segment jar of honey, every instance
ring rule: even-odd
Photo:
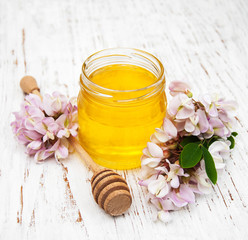
[[[146,145],[149,140],[150,136],[156,128],[161,126],[166,113],[166,104],[164,68],[160,61],[152,55],[146,52],[136,49],[116,48],[103,50],[94,54],[87,58],[82,67],[82,73],[80,77],[80,83],[81,87],[78,98],[79,139],[81,144],[94,160],[97,163],[108,168],[119,169],[128,169],[140,167],[141,162],[142,150]]]

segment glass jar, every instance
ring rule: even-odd
[[[81,144],[90,155],[96,163],[109,168],[118,169],[129,169],[139,167],[141,163],[142,149],[144,148],[155,128],[161,126],[166,112],[166,104],[164,68],[160,61],[152,55],[146,52],[137,49],[115,48],[100,51],[87,58],[82,67],[82,73],[80,76],[80,82],[81,88],[78,97],[79,140]]]

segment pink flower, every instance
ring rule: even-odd
[[[199,129],[201,133],[205,133],[209,128],[209,124],[205,111],[204,111],[200,109],[199,108],[196,112],[197,116],[198,114],[199,120],[199,124],[198,122]]]
[[[63,113],[64,112],[67,105],[67,101],[68,101],[66,97],[58,92],[54,92],[52,95],[46,94],[44,95],[43,104],[43,108],[45,112],[48,116],[54,116],[59,113]]]
[[[169,195],[169,199],[175,204],[175,206],[179,207],[183,207],[187,205],[189,203],[194,203],[195,201],[195,197],[194,193],[190,187],[185,184],[181,184],[179,190],[180,191],[175,190],[171,191]]]
[[[174,81],[170,83],[169,87],[170,93],[172,96],[176,96],[177,94],[182,93],[186,94],[188,97],[192,97],[192,93],[190,91],[190,87],[187,83],[179,81]]]
[[[206,95],[202,95],[200,98],[201,103],[203,104],[206,110],[206,111],[210,116],[211,117],[218,117],[218,112],[221,111],[228,113],[235,112],[237,108],[237,104],[235,101],[231,100],[227,101],[223,98],[219,98],[219,95],[217,94],[210,95],[208,94],[204,94]]]
[[[219,118],[223,123],[225,125],[226,135],[227,137],[230,136],[231,130],[230,130],[235,123],[234,115],[236,111],[237,107],[237,103],[234,101],[227,101],[223,99],[219,99],[217,108],[218,110],[218,114]]]
[[[185,131],[192,134],[193,135],[198,136],[200,134],[200,130],[198,126],[199,121],[199,117],[195,112],[195,114],[187,119],[186,119],[184,127]]]
[[[24,102],[21,106],[20,112],[14,113],[16,119],[11,124],[14,133],[19,141],[23,144],[27,146],[27,153],[30,155],[34,155],[34,157],[37,162],[42,161],[51,156],[55,156],[56,160],[68,157],[69,144],[66,138],[77,135],[77,130],[78,126],[77,121],[77,107],[74,105],[73,100],[69,100],[63,95],[57,92],[56,92],[51,95],[46,94],[43,101],[37,96],[33,94],[27,95]]]
[[[201,135],[199,134],[202,133],[206,133],[209,128],[209,124],[205,111],[198,109],[193,116],[189,117],[185,122],[184,128],[186,131],[186,132],[190,133],[195,136]]]
[[[178,210],[179,208],[174,205],[174,204],[167,196],[163,198],[159,198],[155,197],[152,195],[150,195],[151,200],[150,200],[155,206],[158,210],[170,211],[173,210]]]
[[[164,118],[163,124],[161,128],[157,128],[156,127],[155,132],[151,137],[151,141],[155,143],[163,143],[169,141],[171,139],[175,138],[177,135],[177,129],[173,123],[168,118]]]
[[[206,173],[204,160],[202,160],[200,161],[200,165],[196,170],[196,171],[192,173],[189,183],[190,188],[195,192],[201,194],[209,194],[211,191],[211,185],[208,179],[208,177]]]
[[[156,218],[161,221],[165,223],[167,223],[171,221],[172,220],[170,215],[169,211],[164,209],[164,205],[168,205],[164,202],[168,201],[169,203],[172,207],[170,210],[175,210],[174,204],[169,200],[166,200],[155,198],[153,198],[150,200],[152,204],[156,207],[158,211],[156,215]]]
[[[31,141],[27,146],[28,153],[29,151],[30,153],[33,149],[35,151],[39,150],[42,146],[42,142],[39,140],[35,141]]]
[[[174,119],[179,120],[183,120],[188,118],[194,115],[195,111],[195,108],[191,97],[190,99],[186,94],[180,93],[173,97],[173,98],[169,104],[168,108],[168,112],[173,118]]]
[[[212,132],[214,134],[220,137],[224,137],[225,133],[225,126],[222,121],[218,118],[211,118],[209,121],[210,129]]]
[[[177,164],[171,164],[169,160],[167,159],[166,161],[169,165],[169,170],[165,167],[159,167],[155,168],[155,170],[164,172],[166,175],[166,181],[169,182],[171,187],[174,188],[178,188],[180,184],[179,180],[179,176],[189,177],[189,174],[185,173],[184,172],[183,168],[179,167],[181,166]]]
[[[143,155],[141,161],[141,165],[144,166],[146,165],[150,167],[156,167],[160,162],[163,159],[164,155],[163,156],[163,151],[157,144],[150,142],[147,143],[147,149],[146,147],[143,151]]]
[[[50,139],[53,140],[55,139],[55,135],[56,135],[59,129],[59,125],[55,122],[54,118],[50,117],[45,117],[45,118],[37,123],[36,124],[34,127],[35,131],[43,135],[43,142],[45,142]]]
[[[170,186],[167,182],[164,176],[163,175],[159,175],[156,179],[151,180],[151,181],[148,185],[148,191],[152,194],[158,198],[162,198],[168,194],[170,190]]]
[[[40,98],[34,94],[30,94],[25,97],[25,101],[21,104],[21,111],[12,113],[15,115],[16,121],[12,122],[11,125],[14,133],[19,135],[23,133],[25,129],[26,130],[34,130],[34,128],[35,124],[43,118],[44,118],[44,114],[40,108],[39,103],[41,103],[41,100],[38,100],[37,97]],[[35,105],[30,105],[33,104]]]
[[[205,108],[210,120],[209,121],[210,127],[207,132],[206,131],[205,137],[210,137],[214,134],[221,137],[226,137],[230,136],[231,132],[231,128],[234,121],[233,115],[237,107],[237,103],[234,101],[227,101],[223,99],[225,98],[219,98],[218,94],[211,95],[208,94],[201,96],[201,103]]]
[[[53,155],[54,155],[56,160],[59,161],[57,160],[63,159],[68,157],[69,152],[68,147],[69,149],[69,144],[67,140],[65,139],[59,139],[52,145],[49,146],[51,147],[44,147],[38,151],[36,153],[34,157],[37,162],[43,161],[47,158]]]
[[[212,95],[207,94],[200,96],[200,101],[204,106],[206,111],[209,115],[211,117],[218,117],[218,113],[216,104],[218,100],[218,96],[216,94],[211,96]]]
[[[33,106],[37,108],[41,108],[39,109],[42,110],[42,103],[41,99],[38,95],[30,93],[31,94],[29,94],[25,96],[25,100],[24,104],[28,106]]]
[[[78,125],[77,123],[73,123],[72,120],[70,122],[70,115],[62,114],[56,121],[56,122],[59,126],[61,129],[58,131],[57,136],[59,138],[66,137],[67,139],[70,135],[75,136],[77,135],[77,131]]]

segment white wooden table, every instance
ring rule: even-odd
[[[44,0],[40,1],[22,0],[0,0],[0,148],[1,152],[0,163],[0,240],[31,239],[60,239],[236,239],[248,239],[248,233],[248,114],[247,107],[248,93],[248,0],[210,0],[206,1],[154,0],[109,0],[105,1],[77,0]],[[91,190],[89,182],[91,175],[76,155],[72,155],[60,165],[51,160],[39,165],[35,164],[33,160],[25,154],[25,148],[18,144],[11,131],[10,122],[13,118],[10,112],[18,110],[23,97],[19,84],[20,78],[26,74],[35,76],[43,92],[61,91],[70,96],[76,96],[79,90],[79,76],[82,63],[87,56],[101,49],[120,46],[125,47],[133,47],[146,50],[158,56],[164,63],[167,81],[186,79],[193,85],[196,92],[218,91],[223,95],[237,100],[239,107],[237,130],[237,146],[227,164],[226,170],[210,195],[197,197],[197,202],[180,211],[172,213],[173,221],[167,225],[152,220],[154,211],[145,201],[146,192],[137,184],[139,170],[127,171],[119,171],[127,180],[131,188],[131,193],[134,200],[131,209],[123,216],[113,218],[105,214],[92,200]]]

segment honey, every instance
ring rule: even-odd
[[[115,90],[133,90],[143,88],[148,86],[156,82],[157,79],[156,76],[147,70],[138,66],[125,64],[113,64],[115,65],[111,65],[103,67],[97,70],[90,75],[89,78],[91,81],[103,87]]]
[[[130,56],[130,52],[136,52],[144,54],[148,54],[139,50],[127,49],[117,49],[126,53],[113,54],[111,51],[118,51],[115,49],[110,49],[99,52],[101,57],[93,55],[93,59],[88,59],[83,66],[83,72],[80,79],[81,87],[78,98],[78,105],[79,137],[80,142],[85,149],[97,163],[108,168],[119,169],[128,169],[140,167],[142,151],[156,127],[160,127],[164,118],[166,109],[166,98],[164,90],[165,84],[163,69],[159,73],[158,66],[155,70],[148,60],[144,57],[142,65],[140,58],[129,61],[123,56]],[[155,57],[151,55],[153,62]],[[107,55],[104,51],[108,51]]]

